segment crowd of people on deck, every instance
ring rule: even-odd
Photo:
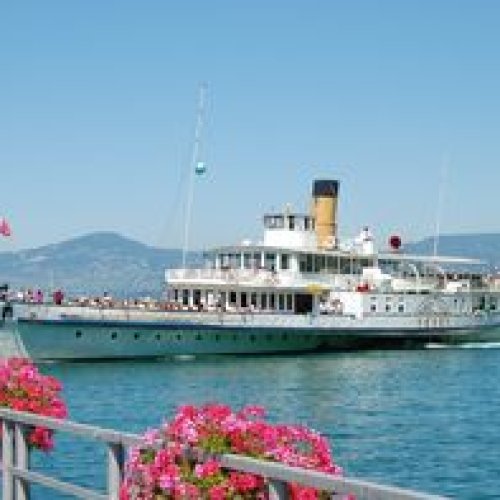
[[[163,307],[161,302],[148,297],[140,299],[121,299],[112,297],[109,293],[105,292],[102,296],[82,296],[69,299],[68,304],[86,307],[113,308],[128,308],[151,309],[159,310]]]
[[[2,284],[0,287],[0,301],[7,302],[13,302],[33,304],[43,304],[52,303],[58,305],[62,305],[65,299],[64,293],[61,289],[57,289],[52,292],[49,300],[41,288],[21,288],[17,290],[11,289],[8,284]]]
[[[78,296],[68,297],[61,289],[57,289],[51,292],[45,292],[40,288],[20,288],[16,290],[12,289],[6,284],[0,284],[0,302],[47,305],[67,305],[106,308],[130,308],[160,310],[166,310],[170,309],[169,305],[162,301],[150,298],[120,299],[112,297],[107,291],[101,295],[87,296]]]
[[[7,302],[15,302],[35,304],[43,304],[48,302],[43,291],[41,288],[21,288],[18,290],[11,290],[7,284],[0,285],[0,301]],[[52,293],[52,303],[60,305],[64,302],[64,293],[59,288]]]
[[[12,290],[6,285],[0,285],[0,302],[9,302],[42,305],[61,305],[99,308],[104,309],[138,309],[158,311],[193,311],[253,313],[264,312],[251,303],[246,307],[240,307],[224,304],[219,300],[210,305],[203,302],[190,305],[185,305],[175,301],[153,299],[151,297],[127,299],[113,297],[106,291],[102,295],[68,296],[59,288],[51,292],[45,292],[40,288],[21,288],[17,290]]]

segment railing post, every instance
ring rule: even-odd
[[[108,495],[111,500],[119,500],[119,491],[121,482],[123,475],[124,453],[123,445],[114,443],[108,443]]]
[[[15,429],[15,445],[16,467],[22,470],[29,470],[30,460],[27,436],[27,430],[25,426],[16,422]],[[30,487],[29,482],[21,478],[16,478],[15,483],[16,500],[29,500],[30,496]]]
[[[2,499],[5,500],[14,500],[14,482],[12,470],[14,463],[14,431],[12,422],[4,419],[2,425],[2,466],[3,470]]]
[[[282,481],[270,478],[268,488],[269,496],[269,500],[287,500],[289,497],[286,483]]]

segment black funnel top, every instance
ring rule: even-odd
[[[335,197],[338,195],[339,185],[339,181],[335,180],[315,180],[313,184],[313,196],[330,196]]]

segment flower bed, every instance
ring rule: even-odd
[[[234,412],[226,405],[210,404],[199,408],[192,406],[181,407],[171,422],[164,423],[160,428],[146,433],[141,444],[130,450],[121,491],[121,500],[149,500],[204,499],[215,500],[238,499],[268,499],[266,480],[262,476],[221,469],[217,455],[227,453],[239,454],[340,476],[343,471],[333,462],[327,440],[315,432],[302,426],[274,425],[265,420],[264,410],[259,407],[246,407],[239,412]],[[288,491],[292,499],[312,500],[331,497],[329,493],[296,484],[288,484]]]
[[[34,413],[45,416],[64,419],[67,415],[67,409],[60,397],[61,385],[59,381],[53,377],[40,374],[37,368],[30,360],[22,358],[8,358],[0,362],[0,407],[6,407],[15,410]],[[47,451],[53,448],[53,431],[42,427],[34,427],[29,431],[28,442],[32,447]]]

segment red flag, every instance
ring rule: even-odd
[[[9,224],[6,219],[2,218],[0,222],[0,235],[7,237],[11,236],[11,229]]]

